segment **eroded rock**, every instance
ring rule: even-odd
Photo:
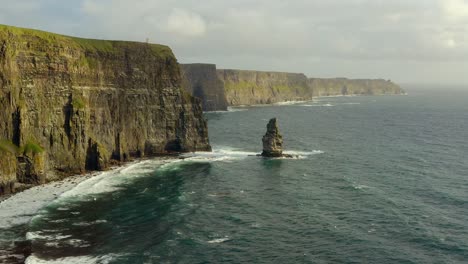
[[[264,135],[262,139],[263,145],[263,151],[261,155],[264,157],[282,157],[283,155],[283,140],[282,136],[279,131],[277,120],[276,118],[272,118],[269,122],[267,126],[267,131],[265,135]]]

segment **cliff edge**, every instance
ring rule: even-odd
[[[336,78],[325,79],[321,78],[309,78],[309,86],[313,91],[314,97],[348,95],[396,95],[405,93],[403,89],[389,80],[377,79],[358,79]]]
[[[134,157],[161,155],[177,152],[210,150],[206,120],[203,119],[200,101],[187,93],[182,87],[179,66],[170,48],[166,46],[144,43],[82,39],[33,30],[0,25],[0,194],[7,193],[68,175],[91,170],[103,170],[114,161],[124,161]]]
[[[224,84],[218,77],[216,70],[216,65],[212,64],[203,64],[200,63],[196,64],[180,64],[183,86],[192,95],[202,100],[202,106],[204,111],[227,111],[228,104],[225,95]]]
[[[304,74],[296,73],[268,72],[241,70],[217,70],[219,78],[224,82],[226,98],[230,106],[246,105],[269,104],[287,101],[301,101],[312,100],[313,94],[308,85],[308,79]]]

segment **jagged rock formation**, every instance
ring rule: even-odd
[[[212,64],[180,64],[182,78],[184,88],[192,95],[202,100],[203,111],[226,111],[228,106],[225,94],[224,84],[218,77],[216,71],[216,65]]]
[[[56,179],[71,174],[104,169],[113,161],[124,161],[131,158],[189,151],[210,151],[206,122],[203,118],[200,101],[187,93],[181,86],[181,78],[178,63],[169,47],[144,43],[92,40],[69,37],[38,31],[0,25],[0,195],[28,185]]]
[[[265,135],[264,135],[262,139],[263,145],[263,151],[261,155],[261,156],[266,157],[282,157],[283,155],[283,139],[281,134],[280,134],[276,118],[272,118],[267,125],[267,131]]]
[[[394,95],[403,94],[404,92],[399,86],[389,80],[377,79],[373,80],[369,79],[358,79],[334,78],[331,79],[309,78],[309,85],[313,92],[314,97],[348,95]]]
[[[217,70],[219,78],[224,82],[226,97],[229,105],[233,106],[244,105],[267,104],[288,101],[299,101],[312,100],[313,93],[309,87],[307,78],[304,74],[292,73],[268,72],[237,70]]]

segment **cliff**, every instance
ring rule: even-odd
[[[183,82],[183,87],[191,94],[196,97],[201,99],[204,112],[205,111],[226,111],[228,105],[225,94],[224,85],[222,81],[218,78],[216,70],[216,65],[212,64],[182,64],[180,65]]]
[[[114,161],[124,161],[134,157],[152,156],[177,152],[210,150],[206,122],[203,118],[200,101],[186,93],[182,87],[179,66],[170,48],[160,45],[130,42],[81,39],[39,31],[0,25],[0,195],[36,184],[89,170],[102,170]]]
[[[404,92],[400,87],[393,82],[381,79],[356,79],[336,78],[332,79],[310,78],[309,81],[309,85],[313,92],[314,97],[326,96],[349,95],[392,95],[403,94]]]
[[[239,70],[217,70],[219,78],[224,82],[226,97],[230,106],[243,105],[268,104],[287,101],[294,101],[311,100],[313,95],[309,87],[307,78],[304,74],[294,73],[270,72]]]

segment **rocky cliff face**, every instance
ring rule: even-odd
[[[403,94],[404,92],[400,87],[393,82],[381,79],[377,79],[373,80],[369,79],[354,79],[338,78],[330,79],[311,78],[309,81],[309,86],[313,91],[314,97],[326,96],[349,95],[392,95]]]
[[[181,78],[178,64],[171,50],[166,46],[138,43],[79,39],[38,31],[0,25],[0,194],[74,173],[106,168],[112,160],[124,161],[132,157],[150,156],[177,152],[210,150],[206,122],[203,118],[200,101],[192,97],[181,88]]]
[[[242,105],[268,104],[289,101],[301,101],[312,100],[312,97],[346,95],[368,95],[401,94],[405,92],[397,85],[390,81],[379,79],[375,80],[359,79],[355,80],[342,78],[326,79],[313,78],[309,79],[303,74],[295,73],[266,72],[239,70],[217,70],[219,78],[224,82],[226,97],[229,104],[233,106]]]
[[[191,94],[196,97],[201,99],[204,112],[205,111],[226,111],[228,105],[225,94],[224,84],[218,77],[216,71],[216,65],[212,64],[182,64],[180,65],[184,88]]]
[[[263,151],[261,155],[265,157],[282,157],[283,155],[283,139],[281,134],[280,134],[276,118],[272,118],[267,125],[267,131],[265,135],[264,135],[262,139],[263,147]]]
[[[226,97],[229,104],[233,106],[242,105],[268,104],[287,101],[310,100],[312,99],[313,94],[308,85],[308,79],[304,74],[292,73],[268,72],[237,70],[217,70],[219,78],[224,82]]]

